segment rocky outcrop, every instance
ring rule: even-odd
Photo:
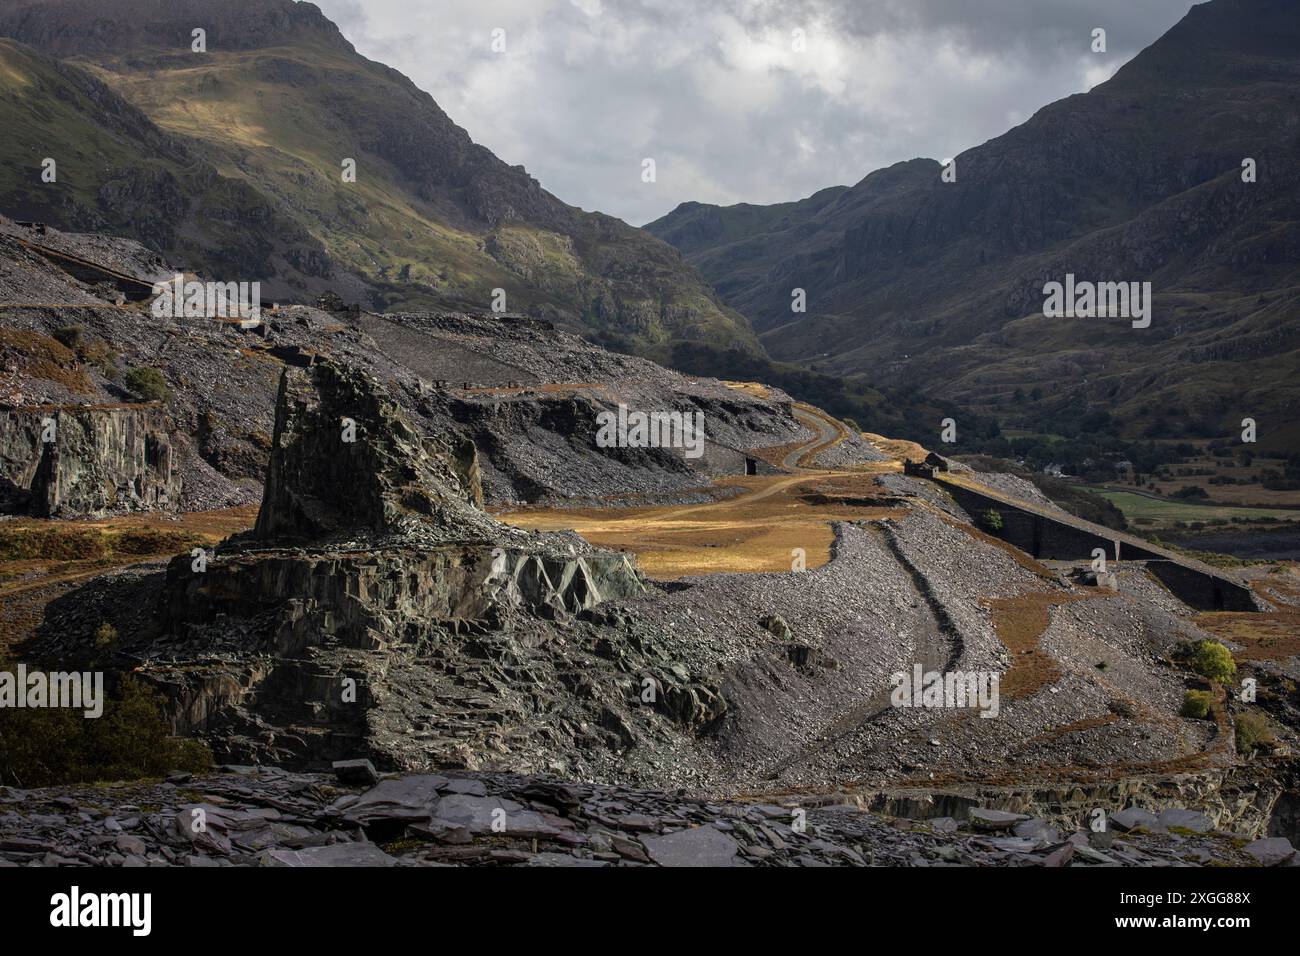
[[[182,486],[163,408],[154,404],[21,408],[0,413],[0,511],[50,517],[96,516],[120,510],[175,510]]]
[[[642,590],[635,568],[623,554],[552,556],[471,546],[425,550],[262,552],[221,555],[199,575],[189,557],[178,558],[169,565],[165,621],[177,630],[230,617],[249,619],[262,616],[274,653],[290,657],[313,645],[334,644],[353,648],[380,649],[440,630],[462,633],[502,628],[511,612],[521,608],[553,616],[587,610],[610,598],[623,598]]]
[[[326,361],[308,370],[287,370],[281,379],[275,430],[264,495],[255,530],[258,542],[322,541],[341,534],[414,535],[424,541],[487,540],[495,538],[498,525],[480,509],[482,493],[475,480],[478,464],[472,445],[443,443],[420,434],[399,407],[364,374]]]
[[[621,553],[597,551],[573,535],[538,535],[502,525],[483,512],[473,443],[423,434],[373,377],[329,362],[283,373],[262,508],[254,530],[229,540],[213,552],[178,556],[167,569],[159,617],[164,640],[131,649],[148,662],[145,673],[172,701],[171,714],[177,731],[206,733],[219,753],[241,759],[313,765],[362,753],[387,766],[481,766],[493,758],[481,749],[507,749],[497,734],[525,726],[556,702],[551,691],[574,668],[551,623],[590,614],[601,602],[638,595],[645,587],[632,561]],[[631,736],[609,701],[590,695],[591,719],[613,743]]]

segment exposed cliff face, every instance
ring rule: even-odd
[[[282,375],[273,442],[264,495],[255,533],[259,542],[318,541],[338,533],[363,531],[378,535],[417,531],[426,541],[433,534],[443,540],[491,539],[496,524],[481,511],[481,488],[475,489],[476,454],[471,442],[439,442],[423,436],[392,400],[361,373],[323,362],[309,370],[288,370]]]
[[[158,405],[119,405],[94,407],[34,407],[0,413],[0,510],[9,513],[25,513],[43,517],[97,516],[116,511],[141,510],[173,510],[182,491],[179,472],[173,465],[173,450],[164,412]]]

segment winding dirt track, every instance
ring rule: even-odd
[[[786,454],[782,462],[783,467],[795,471],[812,468],[816,457],[821,452],[845,440],[851,434],[846,426],[812,406],[797,404],[793,407],[795,416],[801,423],[815,432],[816,437]]]
[[[817,468],[813,463],[818,454],[852,436],[851,430],[827,414],[809,406],[795,405],[795,418],[814,434],[808,439],[767,458],[787,474],[725,478],[714,486],[739,492],[723,499],[684,505],[574,509],[524,509],[497,515],[503,522],[534,530],[574,530],[596,545],[636,553],[640,567],[653,577],[665,580],[714,573],[748,573],[790,571],[792,550],[802,549],[810,569],[827,562],[834,537],[832,523],[838,520],[868,520],[886,517],[892,510],[868,504],[833,501],[828,504],[805,497],[800,486],[822,481],[869,481],[874,469],[837,470]],[[880,466],[880,471],[895,470],[892,464]]]

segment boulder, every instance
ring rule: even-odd
[[[707,825],[658,836],[643,836],[640,841],[651,859],[660,866],[671,867],[726,867],[740,865],[737,856],[740,847],[734,839],[714,827]]]
[[[1109,814],[1109,820],[1114,827],[1122,831],[1129,831],[1140,827],[1149,829],[1158,825],[1158,819],[1156,815],[1148,811],[1135,807],[1129,807]]]
[[[1296,856],[1296,851],[1288,839],[1281,837],[1274,837],[1256,840],[1246,845],[1243,850],[1252,856],[1263,866],[1279,866],[1291,862]]]
[[[992,809],[974,808],[968,812],[968,821],[973,829],[990,832],[1010,830],[1019,822],[1029,820],[1028,816],[1020,814]]]

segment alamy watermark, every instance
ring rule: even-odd
[[[18,664],[16,672],[0,671],[0,709],[12,708],[17,709],[67,708],[83,710],[86,719],[97,719],[103,714],[103,672],[52,672],[28,671],[25,664]]]
[[[1043,287],[1044,300],[1043,315],[1050,318],[1131,318],[1133,328],[1144,329],[1151,325],[1152,294],[1150,282],[1106,282],[1076,281],[1074,274],[1066,274],[1064,283],[1050,280]]]
[[[997,718],[1000,710],[999,695],[1000,676],[997,672],[983,671],[953,671],[949,672],[927,671],[918,662],[911,673],[897,671],[890,678],[892,706],[901,708],[950,709],[979,709],[981,718]]]
[[[74,884],[67,893],[55,893],[50,899],[51,911],[49,920],[52,927],[59,928],[129,928],[136,937],[150,936],[151,930],[152,893],[135,893],[83,892]]]
[[[262,322],[261,311],[260,282],[216,282],[192,280],[186,281],[183,275],[177,273],[171,281],[155,283],[152,290],[155,298],[150,309],[155,318],[196,318],[223,319],[236,322],[244,329],[256,328]]]
[[[626,405],[620,403],[616,411],[601,411],[596,417],[597,428],[596,445],[601,448],[684,448],[684,457],[694,459],[703,456],[705,437],[703,412],[659,411],[650,412],[630,411]]]

